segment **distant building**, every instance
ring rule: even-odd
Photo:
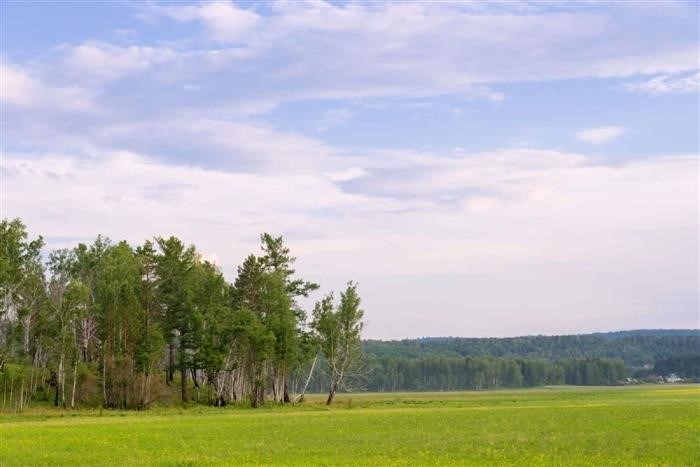
[[[683,381],[683,379],[673,373],[672,373],[665,377],[665,381],[668,383],[675,383]]]

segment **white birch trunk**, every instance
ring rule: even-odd
[[[71,409],[74,409],[75,405],[76,382],[77,380],[77,363],[78,365],[77,359],[74,365],[73,382],[72,386],[71,403]]]

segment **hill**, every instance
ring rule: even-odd
[[[550,360],[594,358],[619,359],[632,368],[647,365],[653,365],[655,361],[684,355],[700,355],[700,329],[654,329],[652,330],[632,330],[574,335],[548,336],[543,335],[497,338],[432,337],[389,341],[375,340],[366,340],[363,345],[366,352],[375,357],[389,357],[415,359],[433,356],[448,357],[515,357],[545,359]]]

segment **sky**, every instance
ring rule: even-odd
[[[232,281],[243,257],[258,250],[261,232],[283,235],[297,260],[297,274],[322,285],[320,292],[301,304],[308,307],[324,293],[342,289],[348,280],[357,280],[365,314],[365,337],[388,339],[429,336],[501,336],[574,333],[641,328],[700,327],[698,294],[699,10],[697,2],[429,2],[79,2],[4,2],[0,5],[1,217],[22,217],[32,236],[44,235],[47,250],[91,242],[98,233],[136,245],[155,236],[175,235],[194,245]]]

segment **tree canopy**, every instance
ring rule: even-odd
[[[173,393],[168,387],[178,385],[181,402],[196,401],[218,405],[247,402],[256,407],[270,400],[282,403],[291,402],[301,377],[322,353],[323,338],[296,301],[318,289],[319,284],[296,277],[293,258],[282,237],[262,233],[260,253],[247,256],[239,266],[234,281],[229,283],[216,265],[203,259],[196,248],[175,237],[157,237],[136,247],[99,236],[91,243],[49,252],[45,263],[42,259],[43,239],[30,239],[24,224],[18,219],[1,221],[0,279],[0,377],[20,381],[22,400],[44,397],[61,406],[98,403],[109,408],[145,408],[158,399]],[[355,323],[351,336],[353,352],[359,352],[361,324]],[[355,284],[351,292],[359,304]]]

